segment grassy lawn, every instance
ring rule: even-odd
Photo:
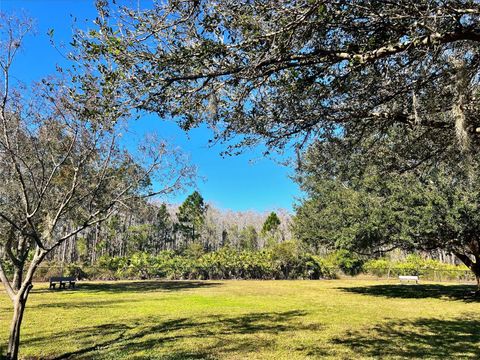
[[[329,281],[240,281],[172,282],[162,281],[95,283],[80,283],[77,290],[49,291],[46,284],[37,284],[30,297],[23,328],[21,354],[23,358],[38,359],[281,359],[423,358],[442,359],[480,358],[480,303],[464,296],[473,290],[472,286],[447,284],[398,285],[394,282],[358,280],[333,280]],[[5,294],[0,292],[0,349],[4,352],[10,318],[10,305]]]

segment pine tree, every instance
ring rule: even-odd
[[[186,243],[193,242],[199,238],[201,234],[201,230],[205,222],[205,216],[207,207],[202,196],[198,191],[194,191],[191,195],[189,195],[179,208],[177,213],[178,223],[178,230],[183,237]]]

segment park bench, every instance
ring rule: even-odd
[[[404,276],[400,275],[399,278],[400,282],[404,281],[405,282],[413,281],[417,284],[418,284],[419,278],[418,276]]]
[[[50,284],[49,288],[51,289],[55,289],[57,284],[59,284],[59,289],[65,289],[67,283],[69,284],[68,288],[75,288],[76,279],[73,277],[51,277],[50,280]]]

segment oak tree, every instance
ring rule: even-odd
[[[202,123],[210,123],[216,132],[215,140],[234,140],[231,151],[264,140],[268,146],[280,149],[287,145],[293,145],[300,149],[313,139],[328,142],[340,137],[350,139],[351,150],[368,134],[384,134],[393,126],[399,126],[434,145],[429,156],[440,156],[445,146],[466,149],[477,146],[480,133],[478,83],[479,76],[480,6],[475,0],[433,1],[428,0],[383,2],[369,0],[353,1],[340,0],[222,1],[182,1],[154,2],[153,6],[145,9],[129,9],[104,0],[98,2],[98,30],[78,35],[75,42],[81,50],[82,59],[94,63],[113,62],[117,65],[112,72],[105,72],[105,78],[119,79],[124,93],[140,109],[175,118],[187,129]],[[418,143],[412,138],[411,146]]]

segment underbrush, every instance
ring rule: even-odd
[[[393,261],[386,258],[370,260],[363,264],[363,272],[370,275],[376,276],[381,278],[396,277],[400,275],[416,275],[426,280],[439,281],[467,281],[475,279],[474,274],[464,265],[455,265],[443,263],[439,261],[430,259],[424,259],[417,255],[413,254],[407,256],[405,260],[401,261]]]
[[[173,251],[163,251],[156,255],[137,253],[127,257],[101,257],[95,265],[75,263],[60,266],[53,262],[43,264],[36,274],[37,281],[46,281],[52,276],[62,275],[91,280],[153,279],[157,278],[177,280],[259,279],[263,280],[278,279],[333,279],[343,275],[352,276],[364,274],[381,278],[397,277],[401,275],[419,275],[423,280],[444,281],[465,281],[474,279],[473,273],[465,266],[446,264],[432,259],[424,259],[417,255],[410,255],[401,261],[395,261],[385,258],[365,260],[345,251],[337,251],[323,257],[302,251],[292,242],[285,242],[260,251],[240,251],[230,248],[223,248],[217,251],[205,253],[191,252],[178,253]]]
[[[172,251],[164,251],[155,256],[145,253],[136,253],[128,257],[103,257],[93,266],[85,264],[69,264],[62,269],[54,264],[45,264],[37,273],[38,280],[46,280],[50,277],[62,272],[64,276],[72,276],[82,279],[112,280],[127,279],[143,279],[162,278],[176,280],[184,279],[195,280],[222,279],[330,279],[335,278],[338,269],[326,259],[311,254],[295,252],[288,248],[289,244],[279,244],[279,246],[272,249],[261,251],[238,251],[226,248],[213,252],[205,253],[198,257],[194,257],[178,254]]]

